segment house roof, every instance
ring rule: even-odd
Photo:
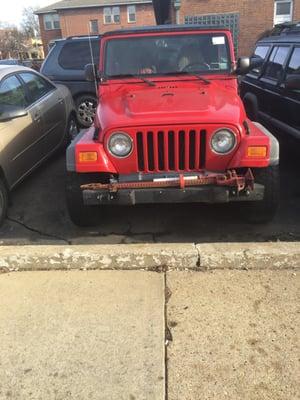
[[[61,0],[50,5],[36,10],[34,14],[42,14],[54,12],[58,10],[68,9],[87,8],[93,7],[114,6],[122,5],[139,4],[152,3],[152,0]]]

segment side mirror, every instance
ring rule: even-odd
[[[86,64],[84,70],[84,75],[86,80],[91,82],[98,81],[97,67],[96,65],[91,63],[92,64]]]
[[[300,75],[298,74],[294,74],[296,75],[290,75],[286,78],[285,85],[285,89],[294,90],[300,90]]]
[[[252,58],[246,57],[241,57],[240,59],[239,57],[237,64],[236,73],[239,75],[244,75],[251,71],[251,70],[260,66],[263,64],[263,59],[260,57],[250,57]]]
[[[22,117],[27,115],[28,113],[24,108],[16,106],[9,106],[5,105],[0,107],[0,122],[3,122],[8,121],[13,119]]]
[[[251,62],[249,57],[242,57],[238,59],[237,64],[236,73],[239,75],[243,75],[247,73],[250,69],[250,66]]]

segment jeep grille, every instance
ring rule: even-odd
[[[205,167],[206,131],[194,129],[191,130],[173,129],[171,130],[160,130],[138,131],[136,135],[138,166],[139,171],[190,171],[202,169]]]

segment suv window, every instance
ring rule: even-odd
[[[298,48],[295,48],[292,54],[287,70],[287,75],[296,74],[300,74],[300,47],[296,47]]]
[[[0,105],[14,106],[25,107],[27,106],[25,92],[24,88],[22,84],[16,76],[11,76],[3,80],[0,86]]]
[[[30,102],[31,104],[35,102],[52,90],[53,90],[53,86],[47,81],[45,80],[41,77],[33,73],[25,72],[27,73],[21,73],[19,74],[23,81],[24,81],[26,89],[27,90],[30,97]]]
[[[67,43],[64,45],[59,55],[58,60],[59,65],[64,69],[82,70],[86,64],[94,62],[98,65],[99,61],[100,41],[98,40],[91,40],[92,56],[90,49],[90,44],[88,40],[79,41]]]
[[[271,79],[278,80],[282,77],[283,70],[283,66],[287,58],[290,48],[287,46],[275,46],[272,51],[268,62],[266,68],[264,76]]]
[[[255,50],[253,55],[254,57],[258,57],[262,59],[263,60],[265,60],[266,57],[270,48],[270,46],[264,45],[258,45]],[[257,67],[250,72],[257,74],[261,73],[262,65]]]

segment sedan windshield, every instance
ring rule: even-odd
[[[104,74],[108,78],[119,78],[137,75],[146,75],[150,76],[169,75],[181,73],[186,73],[211,74],[229,72],[231,63],[227,38],[223,33],[214,33],[210,34],[191,34],[133,37],[121,38],[108,40],[106,45]]]

